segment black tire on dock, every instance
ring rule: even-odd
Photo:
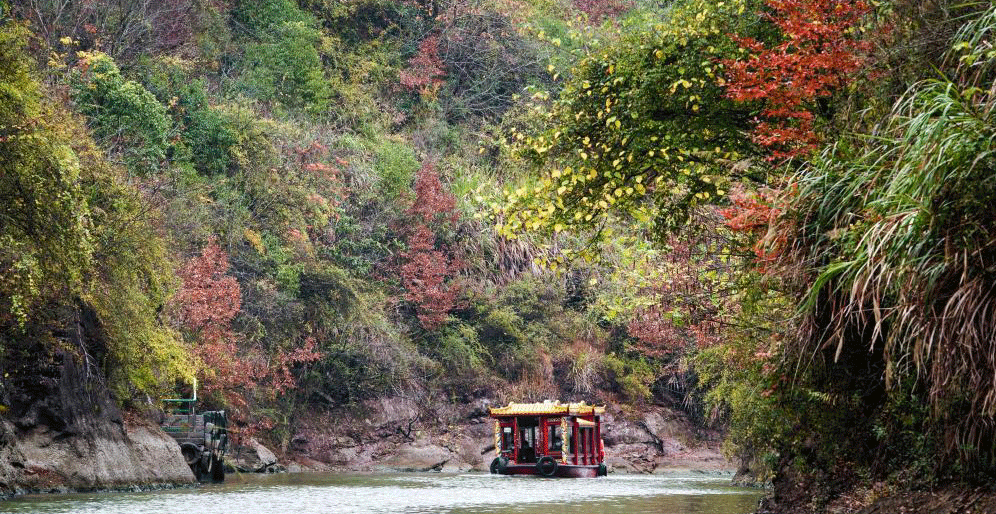
[[[194,444],[189,442],[181,443],[181,453],[189,466],[192,466],[200,460],[201,456],[201,450]]]
[[[555,475],[559,465],[551,456],[543,456],[536,462],[536,467],[540,474],[546,477],[551,477]]]
[[[601,462],[598,467],[596,476],[607,476],[607,468],[605,464]]]

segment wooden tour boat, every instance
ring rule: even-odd
[[[601,417],[606,408],[578,403],[563,403],[548,400],[540,403],[510,403],[507,407],[489,408],[491,417],[495,419],[495,446],[496,456],[490,466],[490,473],[512,475],[536,475],[550,477],[592,478],[606,475],[606,467],[604,463],[604,448],[601,436]]]

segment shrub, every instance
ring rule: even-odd
[[[124,78],[114,61],[106,54],[95,52],[83,54],[69,81],[74,87],[74,98],[78,110],[85,115],[99,142],[112,156],[124,160],[135,175],[147,175],[157,170],[164,160],[170,146],[171,126],[164,106],[146,89],[139,83]]]
[[[235,9],[233,16],[249,34],[245,34],[247,43],[243,57],[245,73],[240,79],[240,88],[253,98],[319,113],[326,109],[331,95],[318,50],[322,35],[313,17],[299,9],[294,3],[287,0],[267,0],[260,2],[241,1]]]

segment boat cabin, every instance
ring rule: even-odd
[[[605,475],[604,452],[601,436],[601,417],[606,408],[579,403],[563,403],[548,400],[540,403],[510,403],[507,407],[490,408],[490,416],[495,419],[495,446],[496,456],[491,465],[490,472],[500,474],[528,474],[552,477],[593,477]]]

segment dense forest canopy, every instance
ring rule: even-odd
[[[926,482],[991,477],[996,459],[996,261],[994,121],[996,11],[989,2],[822,0],[364,0],[15,1],[0,3],[0,356],[0,414],[26,408],[37,363],[58,351],[76,357],[130,409],[143,410],[199,379],[209,405],[229,409],[242,434],[265,433],[285,445],[300,419],[381,396],[403,395],[425,405],[474,399],[585,398],[634,405],[656,402],[682,409],[701,423],[727,429],[727,451],[764,480],[796,473],[823,481],[826,499],[847,487],[831,475]]]

